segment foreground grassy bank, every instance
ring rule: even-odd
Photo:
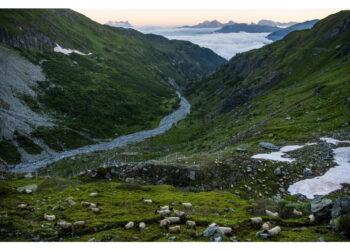
[[[263,220],[282,227],[281,234],[271,239],[273,241],[315,241],[321,237],[327,241],[344,241],[344,239],[336,235],[326,226],[309,224],[307,219],[309,203],[298,201],[291,197],[283,201],[261,200],[251,201],[245,200],[229,192],[217,191],[193,193],[184,191],[167,185],[143,185],[123,183],[116,181],[102,181],[85,178],[64,179],[56,178],[49,178],[29,179],[18,176],[7,177],[12,179],[0,181],[0,217],[0,237],[1,241],[146,241],[209,241],[201,234],[210,223],[214,222],[222,226],[229,226],[233,228],[232,234],[224,236],[224,241],[259,241],[264,240],[254,235],[261,226],[251,224],[250,218],[256,216],[262,216]],[[178,223],[181,227],[180,232],[175,234],[168,233],[167,229],[159,227],[160,216],[154,213],[160,206],[169,205],[173,208],[186,211],[186,218]],[[38,185],[38,189],[31,194],[23,194],[16,191],[18,187],[34,183]],[[63,220],[70,223],[78,221],[84,221],[85,225],[62,230],[56,223]],[[265,217],[263,212],[265,208],[274,209],[284,213],[284,218]],[[136,228],[128,230],[124,229],[124,225],[132,220],[137,224],[142,221],[146,223],[146,228],[142,230]],[[81,201],[94,202],[101,211],[97,214],[80,204]],[[297,218],[286,214],[295,207],[304,212],[305,216]],[[188,219],[196,221],[197,225],[195,229],[186,228],[184,221]],[[179,202],[191,202],[194,206],[189,210],[184,210]],[[44,214],[57,216],[53,222],[44,220]],[[141,198],[152,199],[152,204],[144,204]],[[97,193],[97,197],[90,197],[90,193]],[[27,204],[23,207],[17,207],[21,204]]]

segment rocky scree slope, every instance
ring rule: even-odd
[[[182,41],[172,41],[158,36],[144,35],[135,31],[101,25],[72,10],[58,9],[12,10],[0,10],[0,41],[3,47],[2,56],[13,57],[12,61],[26,60],[26,65],[34,64],[43,75],[33,83],[25,81],[27,91],[14,94],[19,102],[37,114],[50,120],[50,124],[39,124],[32,120],[27,121],[28,126],[24,129],[13,128],[10,135],[1,137],[1,160],[10,163],[14,163],[51,148],[56,151],[75,148],[119,135],[155,127],[161,118],[177,107],[179,101],[172,86],[185,86],[189,80],[204,76],[226,61],[210,50]],[[6,97],[1,97],[1,109],[10,109]],[[11,68],[10,61],[2,61],[4,68]],[[10,119],[6,111],[1,120]],[[74,49],[77,53],[58,53],[69,51]],[[6,88],[9,89],[13,81],[9,81]],[[4,72],[6,78],[10,78],[9,72]],[[0,127],[4,135],[5,127]],[[14,70],[11,77],[16,77]],[[21,140],[25,146],[19,145]]]

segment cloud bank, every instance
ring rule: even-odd
[[[199,45],[199,46],[208,48],[212,50],[219,55],[227,59],[232,58],[235,54],[253,49],[259,48],[267,44],[271,43],[271,41],[265,37],[270,33],[248,33],[244,32],[236,33],[214,33],[218,28],[201,28],[197,29],[193,28],[164,27],[149,27],[141,27],[136,29],[144,33],[151,33],[161,35],[166,37],[169,39],[185,40]]]

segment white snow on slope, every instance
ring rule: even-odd
[[[300,193],[311,199],[316,195],[325,195],[342,188],[342,184],[350,184],[350,147],[340,147],[333,150],[334,156],[334,160],[337,165],[333,168],[331,168],[322,176],[317,177],[300,181],[295,183],[288,188],[288,190],[292,195]],[[342,141],[331,138],[320,138],[320,139],[332,144],[337,144],[343,142],[350,143],[350,141]]]
[[[257,154],[252,156],[252,158],[257,159],[262,159],[279,161],[286,162],[294,162],[295,160],[296,159],[286,157],[282,157],[287,153],[304,147],[307,146],[317,144],[315,143],[308,143],[304,145],[294,145],[286,146],[282,147],[279,151],[275,152],[268,153],[264,154]]]
[[[82,55],[86,55],[86,54],[81,52],[77,50],[67,49],[61,47],[60,45],[56,43],[56,47],[54,49],[55,52],[62,53],[67,55],[72,53],[76,53]],[[90,55],[91,55],[91,53],[87,54]]]

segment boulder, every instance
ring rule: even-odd
[[[311,176],[313,173],[311,169],[309,168],[305,168],[303,171],[303,175],[307,176]]]
[[[271,150],[278,150],[281,149],[277,146],[271,143],[263,142],[261,142],[259,143],[260,147]]]
[[[274,171],[274,174],[277,176],[282,176],[283,175],[283,171],[281,167],[277,167]]]
[[[240,153],[246,152],[246,149],[240,148],[236,148],[236,150],[235,148],[236,152],[242,152]]]
[[[38,187],[37,184],[31,184],[29,185],[28,185],[20,187],[17,188],[17,191],[21,193],[26,193],[28,194],[36,191]]]
[[[332,200],[328,199],[323,199],[320,197],[316,197],[311,203],[311,213],[315,215],[316,219],[321,217],[326,218],[332,217],[331,216],[331,211],[333,204]]]
[[[338,217],[345,214],[350,214],[350,196],[348,197],[346,197],[338,198],[335,202],[332,208],[331,213],[331,217],[334,218]]]
[[[213,242],[218,242],[222,241],[222,240],[224,236],[224,232],[216,225],[218,224],[213,223],[212,224],[208,226],[206,230],[203,232],[203,236],[208,237],[209,237],[209,240]]]

